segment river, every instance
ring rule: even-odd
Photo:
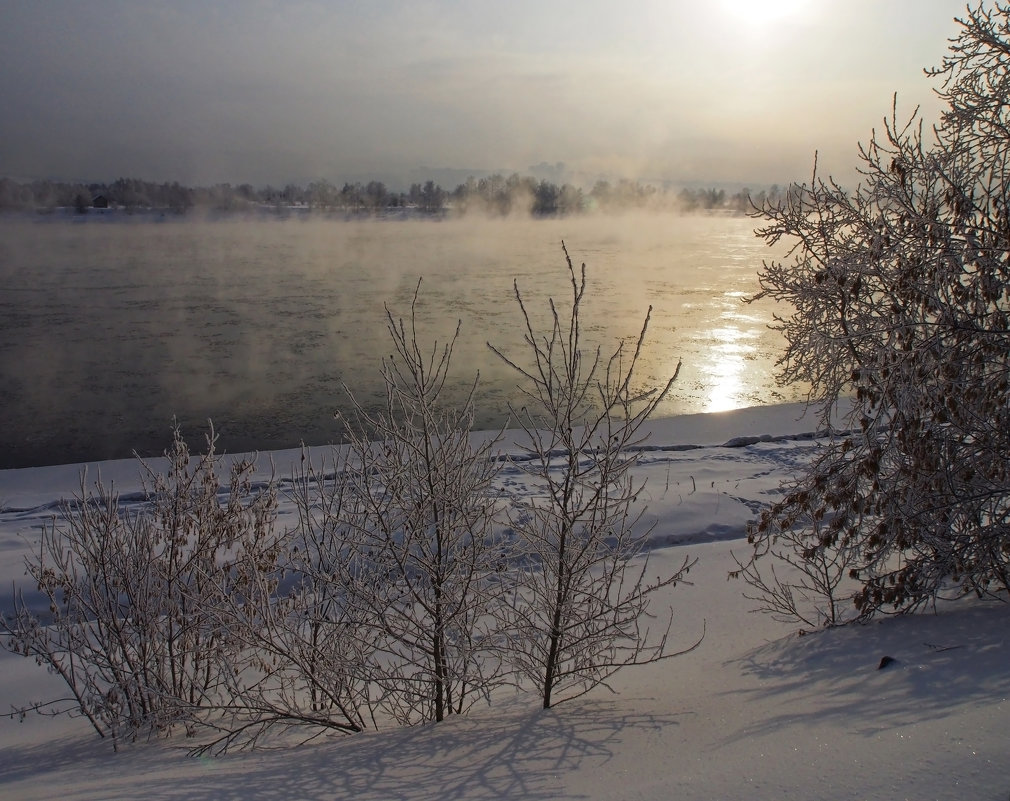
[[[347,408],[346,384],[366,406],[379,401],[379,360],[390,351],[384,307],[405,316],[420,277],[418,316],[423,341],[447,341],[459,320],[462,326],[453,361],[453,392],[469,384],[478,370],[477,427],[502,426],[517,395],[516,376],[488,352],[488,341],[523,359],[522,319],[512,291],[515,279],[537,324],[546,322],[549,296],[566,305],[571,295],[560,242],[564,240],[574,261],[587,264],[588,287],[584,312],[585,340],[608,347],[637,334],[650,303],[653,311],[639,376],[644,385],[662,383],[682,360],[681,374],[659,412],[663,416],[774,403],[802,398],[802,388],[778,388],[773,368],[782,348],[781,336],[768,328],[775,308],[772,302],[744,303],[757,289],[756,271],[771,252],[753,233],[754,221],[743,217],[630,215],[541,220],[188,220],[5,220],[0,230],[0,469],[161,453],[169,442],[173,417],[195,443],[212,418],[223,449],[233,452],[339,441],[342,432],[333,411]]]

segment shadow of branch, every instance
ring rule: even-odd
[[[1010,606],[1005,603],[961,600],[935,614],[925,613],[888,618],[865,624],[820,631],[802,638],[788,637],[759,647],[727,665],[738,666],[746,680],[742,687],[722,694],[736,698],[736,704],[766,703],[781,711],[758,719],[723,739],[726,744],[754,736],[774,732],[786,726],[836,719],[849,729],[869,737],[887,729],[947,716],[965,704],[986,704],[1010,694],[1010,639],[1006,635],[1010,621]],[[787,708],[776,703],[778,697],[790,698]],[[880,669],[882,657],[890,657],[890,663]]]

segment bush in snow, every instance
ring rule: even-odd
[[[648,533],[635,528],[644,510],[635,506],[642,488],[630,475],[642,437],[640,428],[672,386],[676,374],[660,389],[638,393],[633,386],[634,371],[648,327],[648,314],[631,353],[621,344],[606,358],[600,348],[585,350],[582,334],[582,305],[586,288],[585,264],[578,275],[563,244],[572,291],[572,306],[564,312],[550,299],[551,328],[543,335],[535,330],[516,282],[515,295],[525,327],[528,359],[520,362],[489,344],[492,351],[522,376],[527,405],[515,413],[524,434],[525,453],[512,462],[532,479],[538,494],[515,500],[509,515],[522,552],[517,590],[509,609],[509,654],[520,676],[534,683],[546,708],[603,684],[617,669],[677,655],[666,651],[673,612],[655,633],[647,629],[650,596],[659,589],[683,580],[693,562],[687,558],[672,575],[650,579],[648,556],[641,553]]]
[[[237,645],[228,655],[230,662],[223,674],[226,685],[225,701],[204,723],[209,733],[193,751],[219,753],[234,748],[255,747],[265,735],[297,730],[309,739],[323,732],[352,734],[375,726],[380,699],[373,694],[371,659],[375,649],[362,634],[364,628],[348,607],[344,568],[346,532],[344,499],[347,482],[342,480],[343,461],[315,465],[304,451],[301,462],[291,477],[288,492],[298,512],[298,524],[278,537],[276,553],[268,560],[251,550],[240,554],[236,564],[249,579],[241,595],[224,595],[215,611]]]
[[[280,555],[266,573],[250,563],[246,569],[262,579],[229,604],[224,614],[242,645],[229,689],[233,703],[215,722],[220,731],[200,748],[218,751],[237,745],[255,745],[266,732],[293,728],[348,733],[394,724],[438,721],[466,711],[503,681],[499,609],[511,575],[504,541],[493,525],[498,502],[492,483],[499,469],[495,438],[476,445],[469,434],[473,421],[473,387],[460,408],[450,409],[439,404],[459,328],[447,344],[423,350],[416,335],[416,292],[408,323],[386,312],[393,353],[381,366],[386,391],[384,407],[370,412],[354,400],[355,418],[346,420],[348,443],[332,450],[332,459],[316,465],[306,452],[291,481],[291,496],[298,513],[298,523],[286,535]]]
[[[83,475],[81,494],[63,510],[62,520],[44,529],[37,550],[26,558],[26,571],[38,589],[38,597],[17,595],[14,610],[1,619],[5,646],[42,664],[64,679],[72,699],[33,706],[39,711],[81,713],[101,736],[119,740],[166,732],[181,723],[192,733],[203,709],[227,703],[228,670],[236,660],[238,644],[219,613],[225,598],[244,595],[255,577],[239,568],[244,556],[256,554],[254,561],[266,565],[276,554],[273,524],[276,501],[273,484],[259,490],[251,483],[252,463],[235,462],[226,488],[220,484],[213,431],[207,437],[207,453],[194,459],[176,428],[165,474],[145,465],[145,505],[139,512],[122,508],[117,493],[98,481],[95,495],[87,491]],[[35,599],[41,596],[45,612]]]
[[[402,724],[436,720],[464,712],[502,679],[497,656],[498,610],[507,580],[505,544],[493,526],[497,503],[493,482],[499,469],[494,438],[478,445],[471,438],[475,382],[460,407],[447,408],[440,402],[460,325],[448,343],[423,349],[416,334],[416,291],[408,324],[386,312],[394,353],[381,365],[386,391],[384,407],[374,414],[355,402],[355,419],[348,422],[350,455],[332,491],[323,493],[324,502],[341,507],[332,531],[335,543],[324,545],[320,552],[334,552],[327,574],[339,583],[353,634],[369,652],[369,678],[381,701],[382,708]],[[343,495],[339,504],[332,504],[334,491]],[[307,535],[316,531],[307,517]],[[322,576],[309,575],[313,583],[325,580]]]
[[[904,124],[895,110],[860,152],[862,181],[853,193],[815,175],[809,185],[794,186],[783,201],[761,209],[768,224],[758,232],[771,243],[783,239],[792,244],[791,261],[767,263],[760,275],[761,295],[785,302],[794,310],[778,324],[787,341],[780,379],[810,382],[810,402],[829,424],[843,395],[854,397],[846,432],[833,437],[807,472],[761,518],[749,534],[757,558],[777,548],[785,535],[794,558],[804,567],[840,558],[858,586],[852,597],[859,617],[884,609],[908,611],[933,601],[946,588],[985,595],[1010,588],[1010,157],[1006,112],[1010,98],[1010,7],[996,4],[992,10],[970,9],[941,67],[927,72],[940,80],[938,95],[947,105],[938,126],[925,132],[917,112]]]

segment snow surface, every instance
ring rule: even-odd
[[[868,625],[798,636],[797,628],[751,612],[741,583],[727,580],[734,550],[743,554],[745,524],[777,491],[778,483],[817,448],[812,418],[801,418],[802,406],[786,405],[656,421],[640,467],[656,547],[652,559],[658,573],[678,566],[685,553],[700,558],[687,586],[672,588],[657,603],[676,610],[672,645],[686,647],[707,631],[700,648],[683,656],[616,675],[613,694],[602,689],[549,711],[539,709],[534,696],[509,696],[461,718],[434,725],[318,740],[310,744],[198,759],[187,757],[184,737],[132,745],[115,754],[80,718],[0,719],[0,799],[143,799],[147,801],[269,799],[665,799],[1002,799],[1010,795],[1010,608],[999,602],[970,600],[942,604],[935,614],[883,619]],[[0,471],[0,603],[9,604],[11,586],[23,577],[23,558],[39,527],[78,488],[81,465]],[[0,709],[63,695],[59,681],[26,659],[0,651]],[[88,466],[89,483],[100,474],[127,497],[139,488],[137,464],[127,460]],[[277,477],[288,475],[297,451],[270,453]],[[512,492],[528,492],[522,473],[506,471],[500,480]],[[876,669],[885,654],[896,661],[884,670]],[[270,462],[264,454],[259,464],[267,476]]]

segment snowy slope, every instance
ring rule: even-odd
[[[673,588],[657,602],[675,609],[673,646],[688,646],[706,629],[700,648],[676,659],[617,674],[614,695],[603,690],[545,713],[531,696],[509,696],[460,720],[210,759],[189,759],[183,738],[136,745],[116,754],[82,720],[39,718],[0,721],[0,799],[19,799],[368,799],[855,799],[1006,799],[1010,790],[1010,609],[996,602],[964,601],[943,605],[935,615],[885,619],[865,626],[798,636],[796,629],[752,613],[739,583],[727,580],[734,548],[742,554],[745,522],[775,493],[778,482],[817,447],[799,407],[785,406],[657,421],[642,466],[656,546],[655,570],[674,567],[686,553],[700,558],[689,585]],[[21,579],[21,560],[34,530],[77,485],[80,467],[0,472],[0,587]],[[29,661],[0,651],[0,708],[61,694],[60,683]],[[102,476],[126,494],[137,488],[134,462],[101,464]],[[512,492],[528,492],[521,474],[511,471],[501,478]],[[284,477],[295,453],[273,453],[276,473]],[[884,670],[877,669],[883,655],[896,660]],[[723,447],[740,436],[758,441]]]

